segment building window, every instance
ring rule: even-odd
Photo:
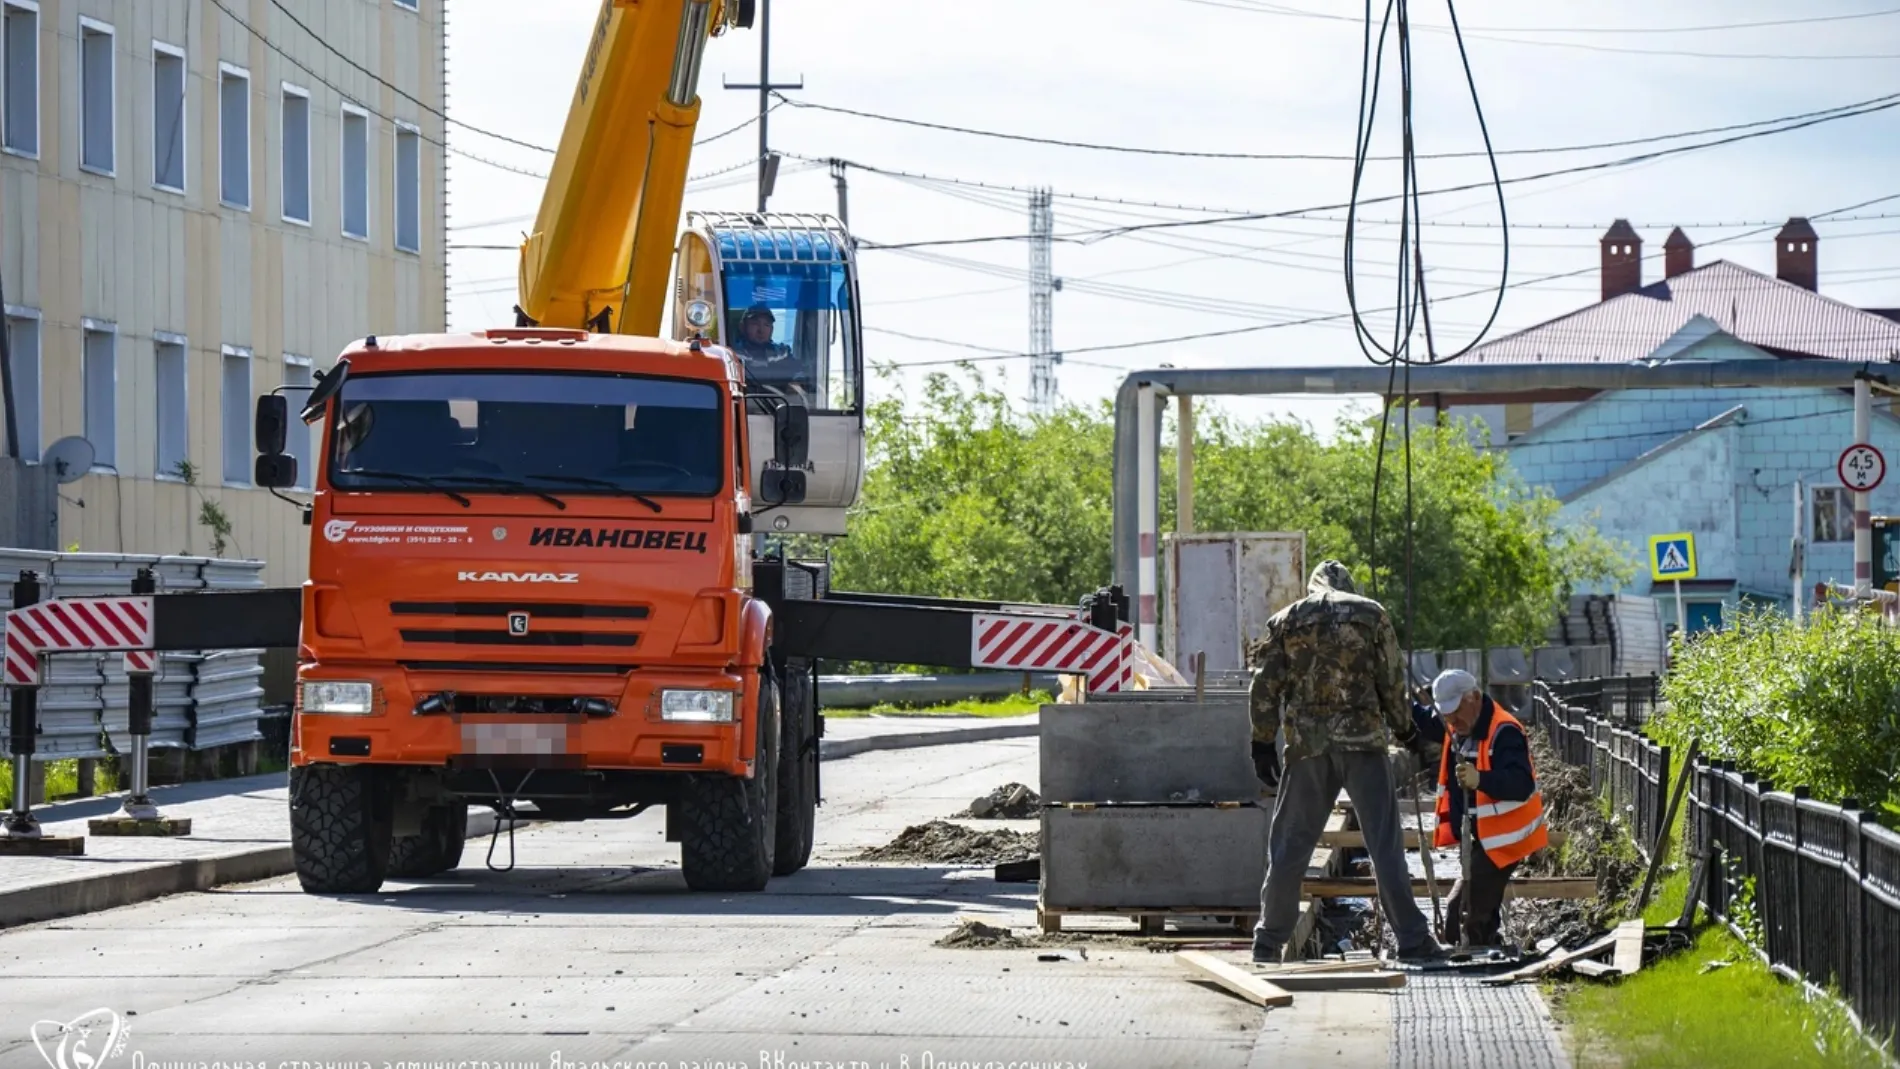
[[[94,448],[94,469],[116,470],[116,326],[87,319],[82,321],[83,348],[82,355],[84,392],[83,407],[83,432]]]
[[[20,458],[30,462],[39,461],[41,453],[40,324],[39,315],[31,310],[7,308],[5,327],[11,366],[14,418],[17,422],[17,440]],[[0,419],[4,419],[5,413],[0,411]]]
[[[249,139],[249,95],[250,81],[248,71],[221,62],[219,83],[220,137],[220,200],[227,206],[248,210],[251,206]]]
[[[420,153],[421,137],[417,127],[398,122],[395,137],[395,247],[401,251],[418,252],[420,248]]]
[[[251,483],[252,469],[251,433],[252,429],[252,386],[251,349],[223,345],[221,396],[223,451],[222,481],[228,485],[246,486]]]
[[[36,4],[8,0],[0,6],[2,43],[4,55],[3,102],[4,114],[0,132],[0,142],[7,151],[37,157],[39,150],[39,130],[38,9]]]
[[[304,224],[310,224],[310,98],[307,90],[285,83],[282,87],[282,133],[283,201],[282,216],[284,220]]]
[[[188,429],[188,364],[186,338],[158,332],[155,336],[155,368],[157,409],[156,474],[162,478],[179,478],[181,465],[189,460]]]
[[[111,25],[80,17],[81,169],[112,176],[115,169],[114,136],[114,32]]]
[[[306,403],[310,395],[307,388],[313,385],[312,362],[308,357],[285,354],[284,383],[289,408],[292,414],[287,436],[287,453],[297,461],[296,489],[310,489],[314,480],[312,440],[315,430],[296,417]]]
[[[1817,544],[1828,543],[1851,542],[1854,536],[1853,511],[1853,496],[1850,490],[1839,487],[1821,487],[1813,490],[1813,514],[1812,541]]]
[[[185,170],[187,125],[185,116],[187,72],[185,51],[177,47],[153,41],[153,183],[157,188],[178,193],[186,192]]]
[[[392,0],[395,6],[401,8],[411,11],[419,11],[419,0]]]
[[[342,107],[342,150],[341,154],[342,202],[342,233],[347,236],[367,240],[369,233],[368,177],[369,123],[367,111],[346,103]]]

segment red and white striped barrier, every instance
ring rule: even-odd
[[[972,632],[972,666],[982,668],[1037,670],[1088,676],[1088,691],[1098,693],[1122,690],[1132,670],[1128,649],[1131,631],[1125,627],[1120,635],[1074,620],[979,613],[975,617]]]
[[[59,598],[6,613],[5,658],[5,683],[11,686],[39,686],[42,658],[45,653],[125,651],[127,671],[152,672],[154,667],[154,599],[150,596]]]

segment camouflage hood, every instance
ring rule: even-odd
[[[1356,594],[1356,588],[1348,570],[1344,564],[1336,560],[1329,559],[1322,562],[1314,569],[1309,580],[1309,594],[1316,595],[1332,592],[1351,594]]]

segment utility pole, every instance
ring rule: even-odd
[[[759,77],[757,82],[738,84],[726,82],[724,88],[731,90],[757,90],[759,105],[758,121],[759,133],[757,199],[757,211],[764,213],[776,179],[778,159],[769,149],[768,114],[771,109],[771,95],[774,90],[803,88],[802,74],[795,83],[772,83],[770,73],[770,52],[771,0],[759,0],[758,21],[761,48],[760,55]]]
[[[1053,407],[1057,394],[1055,369],[1061,362],[1061,355],[1053,350],[1053,294],[1061,289],[1060,280],[1055,278],[1052,271],[1053,221],[1052,195],[1051,190],[1043,189],[1030,193],[1030,348],[1031,360],[1030,405],[1033,410],[1046,411]]]
[[[835,158],[829,160],[830,173],[835,185],[837,201],[837,216],[841,224],[849,231],[848,201],[847,162],[841,159]]]

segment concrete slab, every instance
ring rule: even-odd
[[[764,1030],[715,1033],[669,1032],[622,1050],[616,1060],[678,1066],[694,1064],[759,1067],[846,1065],[933,1067],[940,1069],[965,1066],[1087,1066],[1096,1069],[1222,1069],[1245,1066],[1251,1046],[1251,1034],[1175,1039],[1098,1038],[1058,1025],[1059,1030],[1076,1034],[1045,1038],[975,1036],[948,1029],[939,1034],[882,1035],[800,1035],[792,1037]]]
[[[1244,701],[1210,702],[1203,704],[1188,702],[1140,702],[1045,706],[1041,714],[1040,773],[1046,802],[1258,801],[1261,789],[1249,756],[1250,722]]]
[[[1052,908],[1223,908],[1237,912],[1255,912],[1264,876],[1269,813],[1257,805],[1244,804],[1229,808],[1195,805],[1105,805],[1093,808],[1049,807],[1042,814],[1042,903]]]

